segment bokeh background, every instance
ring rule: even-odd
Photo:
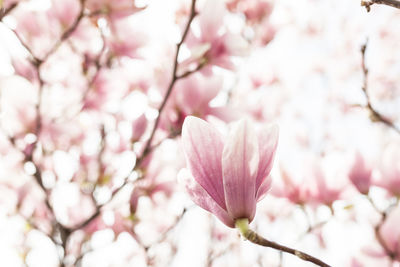
[[[4,1],[0,25],[0,261],[2,266],[60,266],[60,261],[70,266],[313,266],[294,257],[244,241],[235,229],[227,228],[212,215],[193,204],[176,176],[185,163],[180,142],[180,131],[185,116],[194,115],[208,120],[224,132],[232,121],[245,117],[260,125],[274,123],[279,126],[279,142],[272,175],[273,182],[269,195],[259,203],[251,228],[272,240],[308,252],[335,266],[400,266],[400,209],[397,204],[400,193],[400,106],[400,9],[374,4],[369,12],[356,0],[279,0],[196,1],[198,14],[194,19],[179,56],[178,73],[193,72],[186,78],[178,80],[161,114],[159,108],[170,84],[175,52],[189,15],[191,0],[118,1],[36,0]],[[140,157],[159,115],[160,120],[154,135],[152,150],[144,159]],[[65,242],[60,225],[72,230]],[[85,225],[80,225],[97,212],[98,216]]]

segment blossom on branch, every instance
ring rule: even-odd
[[[224,26],[224,18],[228,13],[222,1],[207,1],[198,16],[199,29],[198,33],[193,30],[189,32],[188,37],[187,44],[192,53],[192,57],[189,61],[193,60],[193,58],[200,58],[200,61],[204,60],[212,65],[231,70],[235,68],[235,64],[233,62],[233,57],[240,57],[247,54],[248,46],[247,42],[238,34],[233,33]]]
[[[236,219],[247,218],[250,222],[255,217],[256,204],[266,193],[270,189],[271,181],[269,174],[271,170],[278,139],[278,130],[276,126],[262,128],[258,132],[248,120],[241,120],[233,125],[227,136],[223,137],[212,125],[200,119],[190,116],[184,121],[182,133],[182,140],[188,168],[181,171],[178,178],[184,182],[193,201],[198,205],[214,214],[225,224],[230,227],[234,227]]]

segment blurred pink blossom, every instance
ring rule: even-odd
[[[212,107],[210,103],[218,94],[220,92],[223,85],[223,81],[221,77],[217,76],[209,77],[199,74],[194,74],[178,82],[172,94],[162,121],[162,126],[166,129],[172,129],[178,131],[181,129],[184,120],[186,116],[193,115],[205,119],[210,115],[212,115],[226,122],[232,121],[235,117],[235,112],[231,109],[225,106],[221,107]]]
[[[14,57],[16,58],[12,58],[12,64],[16,75],[23,77],[28,80],[28,81],[33,82],[37,80],[37,74],[33,66],[29,62],[28,60],[22,58]]]
[[[312,190],[310,184],[310,180],[305,178],[296,180],[293,175],[286,171],[286,169],[281,167],[281,178],[277,185],[275,182],[271,193],[275,196],[282,197],[287,199],[291,202],[295,204],[302,204],[307,203],[310,199]]]
[[[368,194],[370,185],[371,185],[371,180],[372,168],[366,164],[366,163],[362,155],[358,152],[356,152],[355,155],[353,163],[349,173],[349,178],[350,180],[360,193],[364,194]]]
[[[137,7],[134,0],[115,0],[111,1],[105,0],[87,0],[86,3],[86,7],[94,14],[102,15],[106,15],[113,19],[115,18],[119,18],[128,16],[143,9],[144,8]]]
[[[252,23],[256,23],[261,21],[266,17],[270,16],[273,6],[271,2],[263,0],[250,0],[242,1],[238,0],[228,1],[227,6],[229,10],[242,12],[245,15],[248,22]]]
[[[251,221],[254,217],[256,210],[256,204],[266,193],[270,187],[271,181],[269,177],[278,140],[278,130],[276,126],[266,127],[259,131],[255,131],[254,127],[249,121],[243,120],[235,123],[227,136],[223,138],[218,130],[210,124],[200,119],[190,116],[184,121],[182,136],[183,145],[189,170],[184,169],[178,174],[185,183],[188,191],[193,201],[201,207],[211,212],[229,227],[234,227],[235,219],[247,218]]]
[[[334,201],[338,200],[343,192],[344,186],[339,180],[334,182],[329,180],[326,174],[322,168],[318,164],[311,167],[309,175],[312,177],[316,186],[313,191],[312,197],[312,201],[313,201],[317,204],[323,204],[331,207]]]
[[[383,152],[380,167],[380,177],[378,177],[375,184],[387,190],[391,194],[396,196],[400,196],[400,168],[399,164],[400,156],[399,144],[393,142],[390,146],[386,147],[386,148]]]
[[[138,52],[139,48],[145,45],[147,38],[144,31],[140,31],[138,26],[135,27],[135,24],[131,20],[127,19],[119,19],[114,21],[110,25],[112,30],[112,34],[106,41],[114,56],[126,56],[132,58],[139,58],[141,57]]]
[[[387,249],[386,253],[390,253],[394,256],[396,260],[400,260],[400,230],[399,226],[400,216],[400,209],[398,206],[396,209],[392,211],[380,229],[379,233],[382,239],[383,244]]]
[[[132,122],[132,131],[131,142],[135,142],[139,140],[144,133],[147,127],[148,123],[148,122],[145,115],[143,114],[140,116]]]
[[[208,0],[203,7],[198,18],[200,29],[199,37],[192,32],[191,31],[188,37],[187,43],[193,54],[200,54],[208,62],[213,65],[228,69],[233,69],[234,65],[232,59],[233,56],[244,56],[247,52],[247,43],[240,35],[229,32],[224,26],[224,18],[227,12],[227,11],[222,1],[214,1]]]
[[[161,154],[157,153],[155,155],[151,153],[151,160],[147,161],[140,165],[141,169],[141,172],[145,173],[145,178],[141,178],[135,182],[135,186],[131,193],[130,200],[130,210],[132,214],[136,213],[138,206],[139,199],[144,196],[147,196],[153,203],[157,204],[157,196],[163,195],[169,198],[174,192],[176,183],[168,177],[174,177],[174,175],[171,175],[168,170],[162,168],[161,162],[163,162]],[[182,161],[175,157],[175,162],[177,166],[182,166],[181,162]],[[172,171],[176,175],[176,171]],[[175,166],[170,166],[174,169]]]
[[[53,18],[61,24],[61,26],[64,30],[71,26],[74,22],[75,19],[77,18],[80,11],[80,6],[79,1],[75,0],[74,1],[68,0],[53,0],[52,3],[52,7],[49,11],[49,16]]]

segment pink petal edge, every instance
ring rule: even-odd
[[[256,190],[262,185],[264,181],[268,176],[272,168],[279,137],[279,130],[277,125],[271,125],[273,126],[262,127],[258,132],[258,140],[260,160],[259,161],[258,171],[256,183]]]
[[[223,146],[222,137],[215,127],[205,121],[189,115],[184,121],[182,131],[182,141],[188,167],[195,180],[216,201],[221,208],[226,209],[222,177],[222,166],[221,161]]]
[[[178,174],[178,181],[184,185],[189,195],[193,202],[202,208],[212,213],[227,226],[233,228],[235,224],[233,219],[228,215],[227,211],[221,208],[215,201],[207,192],[207,191],[196,182],[191,174],[188,170],[184,168]]]

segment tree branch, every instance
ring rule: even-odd
[[[369,112],[371,121],[376,122],[380,122],[386,125],[395,131],[400,134],[400,129],[395,126],[395,124],[383,116],[382,114],[375,110],[371,103],[370,96],[368,90],[368,75],[369,71],[366,65],[365,61],[365,57],[368,41],[367,41],[362,45],[361,49],[362,59],[361,64],[363,75],[363,81],[362,90],[366,98],[367,102],[366,106],[365,107]]]
[[[85,4],[86,0],[80,0],[80,10],[78,15],[74,21],[71,26],[66,29],[61,36],[54,45],[47,53],[42,60],[43,62],[47,60],[47,58],[55,52],[56,52],[63,42],[69,38],[75,31],[79,25],[82,19],[85,15]]]
[[[235,223],[236,227],[238,228],[243,236],[252,243],[271,248],[294,255],[303,260],[314,263],[316,265],[323,267],[331,267],[327,264],[321,260],[301,251],[281,245],[277,243],[268,240],[260,236],[256,233],[248,228],[248,219],[238,219]]]
[[[165,96],[158,110],[158,114],[150,136],[146,144],[142,154],[137,163],[138,166],[144,159],[150,151],[151,144],[160,121],[162,112],[166,104],[176,82],[180,79],[194,73],[194,71],[184,74],[180,76],[177,75],[178,64],[178,58],[181,47],[185,40],[190,28],[190,26],[196,14],[195,8],[196,4],[196,0],[192,0],[190,15],[180,41],[177,45],[173,67],[172,76],[171,81],[169,85]],[[200,63],[200,67],[196,68],[195,72],[202,67]]]
[[[178,60],[180,49],[185,40],[190,28],[191,23],[196,15],[195,7],[196,3],[196,0],[192,0],[191,9],[189,17],[182,36],[180,41],[177,45],[176,53],[175,53],[173,69],[171,82],[168,87],[167,92],[158,110],[158,115],[152,130],[150,137],[146,143],[145,147],[141,155],[137,160],[135,165],[130,173],[140,168],[140,164],[153,149],[153,148],[158,146],[157,145],[153,146],[151,144],[154,137],[155,132],[158,126],[161,116],[163,110],[171,93],[176,82],[180,79],[188,76],[198,70],[202,67],[198,67],[194,70],[184,74],[180,76],[177,75],[178,65],[179,65]],[[82,228],[89,224],[96,218],[101,214],[101,209],[112,200],[117,193],[122,190],[128,182],[128,176],[124,180],[123,184],[114,190],[111,197],[109,201],[96,207],[96,210],[91,216],[81,223],[70,229],[72,232]],[[143,176],[137,179],[136,181],[140,180]]]
[[[367,10],[367,12],[369,12],[371,8],[370,7],[374,4],[380,4],[390,6],[395,8],[400,9],[400,1],[396,0],[361,0],[361,6],[364,6]]]
[[[392,210],[398,205],[399,200],[400,199],[396,198],[396,202],[392,204],[383,211],[380,210],[376,205],[372,198],[368,195],[367,194],[367,199],[376,212],[380,214],[381,218],[379,222],[374,228],[375,237],[387,256],[389,257],[391,261],[395,260],[398,256],[396,252],[391,250],[388,246],[386,242],[383,238],[381,234],[381,229],[389,215]]]
[[[5,8],[0,7],[0,21],[6,16],[14,9],[18,6],[18,3],[14,3],[9,6],[9,7],[5,9]]]

